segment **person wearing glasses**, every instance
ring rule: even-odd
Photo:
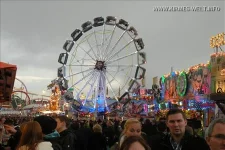
[[[212,121],[207,129],[206,136],[206,140],[210,148],[210,150],[225,150],[225,119],[223,118],[218,118],[220,119],[216,119]]]

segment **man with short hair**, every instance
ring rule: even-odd
[[[169,130],[169,133],[164,136],[161,136],[157,138],[151,138],[149,142],[152,150],[198,150],[200,149],[209,150],[209,147],[204,139],[198,136],[194,136],[189,134],[190,133],[185,132],[185,128],[187,124],[187,119],[185,114],[182,110],[178,109],[170,109],[166,115],[166,124]]]
[[[225,119],[219,118],[220,119],[216,119],[212,121],[207,129],[206,135],[206,139],[208,144],[210,148],[210,150],[225,150]]]
[[[57,116],[55,119],[57,123],[57,125],[56,129],[60,135],[60,143],[62,146],[63,150],[75,150],[79,149],[77,145],[77,138],[74,132],[68,129],[70,121],[69,120],[66,116]]]

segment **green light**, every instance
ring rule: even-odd
[[[186,93],[187,89],[187,76],[185,72],[183,70],[183,73],[182,71],[178,77],[177,82],[177,89],[179,96],[183,97]],[[182,86],[184,86],[182,90],[180,86],[181,86],[181,81],[182,81],[184,85]]]
[[[162,81],[161,79],[162,83],[165,83],[165,77],[163,76],[161,77]]]

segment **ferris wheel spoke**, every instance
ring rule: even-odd
[[[127,74],[126,72],[125,74],[124,71],[126,69],[126,70],[129,69],[129,68],[125,68],[119,70],[117,68],[117,71],[112,70],[112,72],[116,72],[115,75],[115,76],[119,73],[123,74],[123,76],[124,74],[127,79],[123,86],[121,86],[122,90],[124,88],[129,80],[134,79],[132,77],[128,76],[128,73],[129,75],[132,70],[132,66],[131,68],[130,66],[130,71],[128,70]],[[111,70],[110,68],[109,70]],[[121,73],[121,71],[122,71],[122,72]],[[119,82],[119,84],[120,84],[120,83]]]
[[[108,73],[110,72],[106,70],[106,71],[113,79],[109,82],[112,82],[114,79],[122,88],[122,86],[119,81],[114,77],[116,76],[114,76],[110,73]]]
[[[91,80],[92,78],[93,80],[93,77],[96,73],[96,71],[94,71],[89,78],[87,82],[86,82],[78,93],[77,95],[77,99],[79,99],[80,94],[89,83]]]
[[[107,65],[107,67],[136,67],[138,65]]]
[[[90,58],[94,61],[96,60],[88,53],[91,51],[86,51],[84,48],[79,45],[76,46],[80,47]]]
[[[116,24],[113,29],[112,33],[109,38],[109,41],[103,53],[103,57],[106,57],[107,52],[108,54],[108,49],[111,43],[113,35],[114,35],[116,27]]]
[[[75,61],[73,63],[71,63],[69,65],[66,65],[66,66],[75,66],[76,64],[84,65],[82,64],[83,62],[80,61],[85,61],[86,62],[86,64],[95,64],[95,62],[94,61],[92,61],[92,59],[82,59],[82,60],[80,59],[80,60],[79,59],[76,59],[77,61]],[[73,61],[73,60],[72,61]]]
[[[123,30],[123,33],[121,35],[112,48],[109,53],[105,54],[107,55],[105,56],[110,56],[120,41],[124,35],[127,31],[126,29],[124,32]],[[106,57],[105,61],[106,60],[107,60],[108,57]]]
[[[104,77],[105,76],[107,82],[108,82],[110,89],[112,92],[116,100],[118,101],[117,96],[115,94],[111,84],[108,79],[108,78],[104,72],[103,73]]]
[[[89,90],[84,102],[84,106],[86,103],[87,99],[93,91],[94,87],[94,83],[95,84],[97,80],[96,80],[99,76],[99,74],[98,72],[95,73],[98,73],[98,74],[96,74],[93,80],[94,81],[91,85],[91,89]]]
[[[105,24],[103,24],[103,32],[102,36],[101,49],[102,49],[104,45],[105,37]],[[101,50],[100,51],[100,58],[101,60],[103,56],[101,54]]]
[[[93,70],[93,68],[89,68],[89,69],[83,71],[73,74],[70,75],[65,77],[66,78],[80,74],[88,71]]]
[[[100,60],[103,60],[104,59],[105,49],[103,48],[103,46],[101,47],[101,50],[99,50],[99,56],[102,56],[100,57]],[[106,43],[109,43],[110,37],[111,37],[112,33],[109,36],[105,36],[105,38],[104,38],[105,42],[104,43],[106,42]],[[112,31],[112,32],[114,32]],[[110,41],[111,42],[111,41]]]
[[[108,58],[105,60],[106,62],[110,60],[117,55],[122,51],[133,42],[133,39],[131,40],[119,50],[115,53],[113,54],[111,55],[113,56],[109,56],[112,54],[107,55],[110,57],[106,57]]]
[[[104,23],[103,28],[102,41],[101,46],[105,45],[104,44],[105,36],[104,37],[105,33],[105,25]]]
[[[78,93],[77,95],[77,99],[80,99],[80,95],[81,93],[84,89],[89,83],[93,78],[95,76],[96,72],[95,70],[94,72],[89,78],[87,82],[86,82]],[[83,103],[83,105],[84,105],[84,104]]]
[[[124,73],[125,70],[132,70],[132,67],[127,67],[123,68],[119,68],[115,71],[111,69],[107,69],[112,71],[115,72],[117,73],[115,74],[122,72]]]
[[[81,79],[71,86],[70,88],[74,87],[76,85],[86,78],[92,74],[95,70],[92,70],[94,71],[90,72]]]
[[[87,65],[81,64],[79,65],[65,65],[68,66],[82,66],[86,67],[89,66],[87,67],[92,66],[96,66],[94,65]]]
[[[98,45],[99,45],[97,39],[96,35],[96,31],[94,29],[94,35],[96,44],[97,46],[97,50],[96,48],[98,59],[100,58],[99,54],[100,56],[100,51]]]
[[[125,58],[133,55],[137,53],[137,51],[132,53],[131,53],[125,56],[123,56],[113,60],[107,62],[107,64],[110,64],[114,62]]]
[[[134,78],[129,76],[123,72],[120,72],[121,74],[126,75],[124,76],[130,79],[132,79]],[[120,71],[116,71],[112,70],[113,71],[115,72],[119,72]],[[108,68],[108,70],[111,70],[111,69]]]
[[[95,53],[92,46],[90,44],[88,39],[86,40],[90,48],[90,49],[94,55],[97,60],[98,58],[98,57]]]

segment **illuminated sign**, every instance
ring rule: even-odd
[[[210,42],[210,47],[212,48],[219,47],[223,45],[225,45],[224,35],[225,35],[224,33],[219,33],[221,34],[217,34],[216,36],[211,37]]]
[[[222,75],[220,76],[224,76],[225,74],[225,69],[221,70],[220,74]]]

